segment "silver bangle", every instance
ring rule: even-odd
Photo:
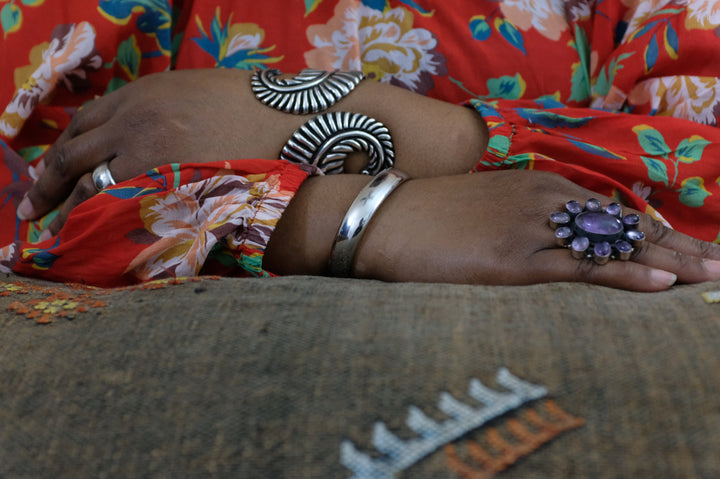
[[[407,174],[395,169],[387,169],[378,174],[366,185],[361,190],[347,211],[339,229],[331,251],[328,268],[331,275],[341,277],[350,277],[353,272],[353,262],[356,248],[368,224],[380,206],[395,189],[409,178]]]

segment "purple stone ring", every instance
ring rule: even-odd
[[[555,235],[558,245],[571,249],[573,257],[578,259],[590,258],[599,264],[605,264],[611,259],[628,260],[635,249],[641,245],[645,238],[645,234],[637,229],[640,219],[637,214],[622,215],[622,207],[617,203],[612,203],[604,208],[599,200],[592,198],[583,205],[573,200],[566,203],[564,211],[558,211],[550,214],[550,224],[555,230]]]

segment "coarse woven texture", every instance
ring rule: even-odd
[[[207,279],[154,283],[140,287],[104,290],[81,289],[9,276],[0,279],[0,335],[0,478],[151,477],[333,478],[353,476],[340,462],[340,443],[349,439],[359,450],[378,456],[371,441],[374,423],[381,421],[403,440],[417,435],[403,424],[412,405],[439,422],[446,418],[438,409],[438,398],[443,390],[469,405],[468,384],[472,377],[501,392],[494,375],[504,366],[521,379],[548,388],[548,400],[537,401],[477,429],[397,475],[402,478],[478,478],[491,476],[471,456],[475,445],[490,451],[494,432],[507,436],[513,419],[525,420],[528,410],[544,411],[554,404],[578,420],[564,432],[515,460],[499,477],[516,478],[579,477],[718,477],[720,466],[720,305],[705,303],[701,293],[720,289],[720,283],[676,287],[662,294],[637,294],[581,284],[553,284],[524,287],[491,287],[436,284],[390,284],[374,281],[295,277],[259,279]],[[31,315],[30,309],[42,310],[51,316]]]

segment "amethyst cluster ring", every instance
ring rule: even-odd
[[[635,249],[641,245],[645,238],[645,234],[637,229],[641,218],[635,213],[622,216],[622,207],[617,203],[612,203],[604,208],[599,200],[592,198],[583,205],[573,200],[566,203],[564,211],[556,211],[550,215],[550,224],[555,230],[555,235],[558,245],[571,249],[573,257],[577,259],[590,258],[599,264],[605,264],[611,259],[628,260]]]

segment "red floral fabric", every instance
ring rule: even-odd
[[[14,211],[36,175],[33,167],[82,105],[144,75],[176,68],[278,68],[287,72],[311,68],[362,70],[369,78],[455,103],[470,102],[491,126],[490,148],[475,171],[496,168],[535,168],[558,172],[585,186],[667,219],[674,227],[703,239],[717,240],[720,232],[720,169],[716,164],[720,110],[720,2],[707,0],[539,0],[289,0],[200,2],[191,0],[75,0],[51,2],[40,1],[0,2],[1,46],[0,125],[0,270],[104,285],[143,281],[170,276],[220,271],[229,274],[270,274],[262,269],[262,253],[276,221],[309,171],[276,161],[238,158],[222,164],[192,164],[161,167],[98,195],[75,210],[61,233],[48,241],[33,243],[54,215],[32,223],[20,221]],[[216,198],[213,208],[184,211],[180,229],[164,229],[165,206],[184,195],[188,198]],[[240,215],[218,195],[218,190],[234,196],[231,204],[261,205]],[[88,251],[105,257],[94,262]],[[256,214],[263,217],[264,224],[253,223]]]

